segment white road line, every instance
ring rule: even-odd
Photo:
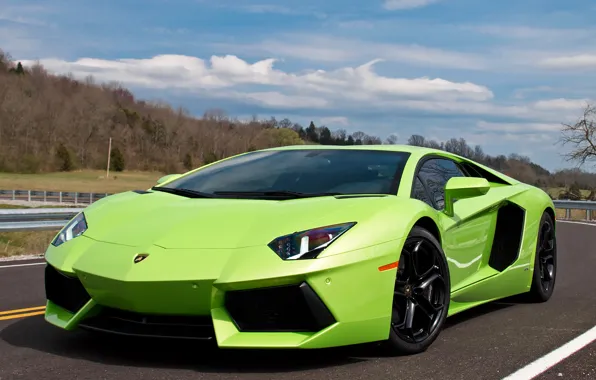
[[[557,220],[556,223],[562,223],[575,224],[591,226],[596,226],[596,223],[591,223],[583,222],[573,221],[561,220]]]
[[[41,263],[36,263],[20,264],[4,265],[0,266],[0,269],[5,268],[21,267],[30,266],[41,265],[45,265],[45,262],[39,262]]]
[[[42,254],[36,254],[18,255],[14,256],[2,257],[0,259],[0,264],[3,263],[14,261],[27,261],[43,259],[43,258],[45,254],[41,253]]]
[[[529,364],[510,375],[501,380],[530,380],[545,372],[555,365],[577,352],[589,344],[596,340],[596,325],[589,330],[560,347],[539,359]]]

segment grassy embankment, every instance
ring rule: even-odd
[[[104,192],[113,193],[137,189],[145,189],[150,187],[164,174],[152,172],[132,172],[110,173],[110,177],[106,180],[104,171],[92,171],[88,170],[67,173],[23,174],[0,173],[0,189],[6,189],[62,191],[95,192],[100,193]],[[24,232],[0,233],[0,257],[43,252],[57,231],[43,231],[39,232]],[[578,210],[572,210],[571,217],[578,220],[585,219],[585,212]],[[547,191],[553,195],[557,195],[561,189],[552,188]],[[0,204],[0,208],[25,207],[4,204]],[[565,217],[565,210],[557,210],[558,217]]]

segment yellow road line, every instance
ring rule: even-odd
[[[19,314],[11,315],[0,317],[0,321],[3,320],[7,320],[21,318],[39,315],[41,315],[45,313],[45,309],[41,311],[34,312]]]
[[[44,310],[45,308],[45,306],[39,306],[37,307],[33,307],[29,308],[19,309],[4,311],[0,312],[0,316],[3,315],[13,314],[18,313],[28,312],[36,310]]]

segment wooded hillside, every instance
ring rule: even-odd
[[[238,153],[273,146],[316,143],[334,145],[397,143],[393,135],[384,140],[359,131],[349,135],[345,130],[331,130],[324,126],[316,126],[311,122],[308,128],[286,119],[240,121],[227,116],[224,110],[207,110],[202,117],[195,117],[185,110],[161,103],[149,102],[138,99],[128,90],[117,84],[96,84],[91,77],[82,82],[69,77],[48,74],[41,66],[25,67],[12,61],[9,55],[0,51],[0,172],[30,173],[84,169],[104,169],[107,163],[108,140],[112,138],[111,170],[159,170],[167,173],[178,172]],[[596,189],[596,175],[578,170],[567,170],[551,173],[526,157],[515,155],[490,156],[485,154],[480,146],[469,146],[463,138],[453,138],[445,142],[429,141],[422,136],[412,135],[406,143],[438,148],[472,158],[525,182],[544,187],[567,187],[566,197],[576,198],[578,189]]]

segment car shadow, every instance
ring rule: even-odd
[[[217,348],[214,344],[207,344],[196,341],[134,338],[103,334],[94,334],[83,331],[66,332],[45,322],[42,316],[36,316],[14,322],[0,331],[0,339],[12,346],[30,349],[57,356],[119,366],[171,369],[184,369],[205,372],[252,373],[287,372],[310,370],[350,364],[367,360],[357,358],[346,352],[349,348],[340,348],[317,350],[225,350]]]
[[[216,348],[215,343],[209,344],[191,341],[133,338],[90,333],[82,331],[66,332],[45,322],[41,315],[20,320],[11,324],[0,331],[0,339],[12,346],[31,349],[53,355],[111,365],[133,367],[192,370],[210,373],[256,373],[293,372],[353,364],[387,356],[377,343],[316,350],[227,350]],[[490,313],[514,305],[501,302],[479,306],[451,317],[446,321],[445,330]]]
[[[445,321],[444,328],[448,329],[488,314],[515,306],[519,302],[514,298],[501,299],[501,300],[477,306],[471,309],[462,312],[457,314],[450,317]]]

